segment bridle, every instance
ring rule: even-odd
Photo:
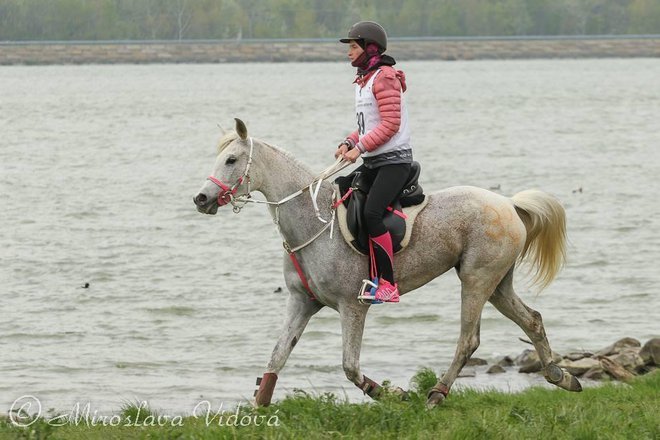
[[[243,196],[247,199],[251,199],[250,188],[250,180],[249,171],[252,163],[254,147],[253,139],[250,136],[249,141],[250,149],[245,171],[244,172],[231,187],[212,175],[206,178],[215,184],[220,188],[217,199],[218,206],[223,206],[229,203],[232,203],[234,213],[239,213],[243,206],[248,200],[242,200]],[[245,180],[247,183],[247,193],[241,196],[235,197],[239,187],[243,184]],[[242,205],[238,203],[243,202]]]
[[[279,225],[278,207],[292,200],[307,191],[309,191],[317,218],[323,223],[329,223],[321,217],[317,201],[322,182],[352,164],[340,158],[332,165],[324,170],[313,180],[311,184],[291,194],[276,202],[265,200],[260,200],[252,199],[250,183],[251,185],[251,180],[249,174],[250,168],[253,161],[254,145],[253,138],[249,136],[248,140],[250,147],[248,159],[244,173],[240,176],[231,187],[212,175],[207,178],[221,189],[217,197],[218,206],[223,206],[230,203],[233,207],[233,212],[238,214],[247,203],[260,203],[275,206],[276,214],[275,223]],[[245,182],[247,182],[247,191],[246,194],[236,195],[238,188]]]

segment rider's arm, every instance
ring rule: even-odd
[[[382,145],[386,143],[398,132],[401,122],[401,91],[402,87],[401,82],[397,76],[397,72],[393,69],[383,70],[374,80],[373,92],[377,102],[380,115],[381,121],[375,128],[364,135],[356,145],[362,152],[375,150]]]

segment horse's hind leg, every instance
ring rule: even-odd
[[[430,408],[442,403],[466,362],[478,347],[480,342],[480,323],[483,306],[494,289],[499,278],[494,281],[489,277],[461,276],[462,281],[461,302],[461,330],[454,358],[448,370],[431,390],[428,395],[427,406]]]
[[[538,354],[543,367],[546,380],[555,385],[570,391],[582,391],[581,385],[576,378],[556,365],[552,359],[552,352],[543,326],[541,314],[525,305],[515,292],[513,288],[513,267],[503,279],[489,300],[501,313],[516,323],[531,340]]]

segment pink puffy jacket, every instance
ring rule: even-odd
[[[350,134],[347,138],[352,145],[357,145],[362,151],[373,151],[390,140],[398,131],[401,123],[401,93],[406,91],[405,75],[403,71],[397,70],[390,66],[383,66],[378,69],[382,72],[375,78],[372,89],[377,102],[381,120],[379,125],[359,139],[359,135],[357,130]],[[363,88],[369,80],[378,70],[375,70],[362,77],[359,77],[354,81]]]

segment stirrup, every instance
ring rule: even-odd
[[[375,300],[376,292],[378,288],[378,278],[372,279],[374,280],[364,279],[361,287],[358,293],[357,299],[360,303],[365,304],[382,304],[382,301]]]

